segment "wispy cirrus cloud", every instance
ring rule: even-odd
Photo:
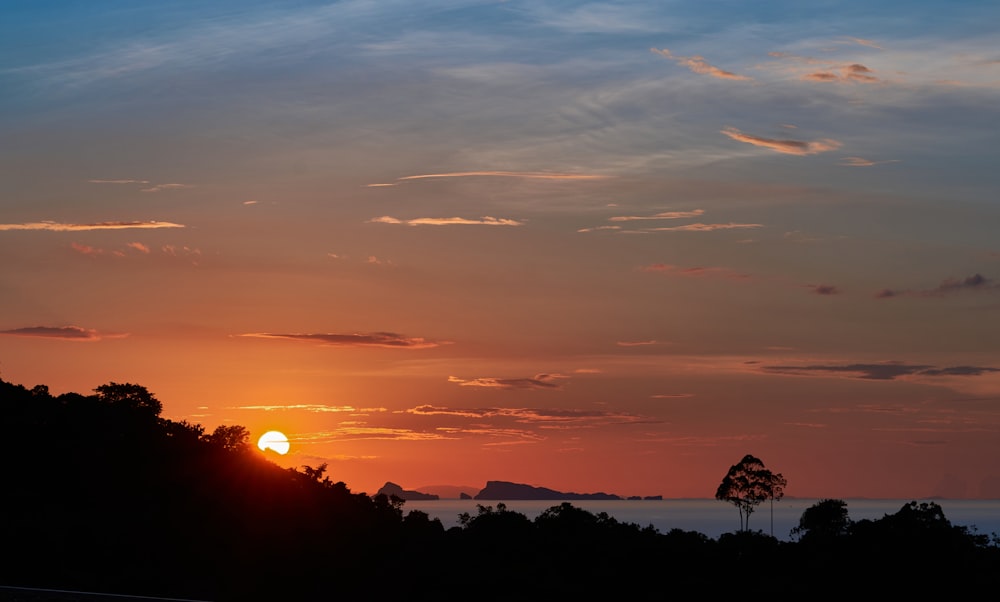
[[[529,378],[508,378],[482,377],[471,379],[464,379],[454,376],[449,376],[448,381],[464,386],[506,389],[523,389],[546,390],[561,389],[561,384],[557,381],[568,378],[566,376],[557,374],[540,374]]]
[[[652,340],[628,341],[617,341],[616,345],[620,347],[638,347],[651,346],[659,344],[658,340],[650,339]]]
[[[844,42],[856,44],[873,48],[881,50],[884,50],[884,47],[872,40],[854,37],[848,37],[844,39]]]
[[[767,138],[746,134],[734,127],[726,127],[720,132],[732,139],[741,142],[787,154],[802,156],[812,155],[835,150],[841,147],[842,143],[832,139],[821,139],[813,141],[804,141],[789,139],[777,139]]]
[[[193,185],[180,183],[169,183],[153,184],[150,180],[140,179],[90,179],[86,182],[91,184],[112,185],[137,185],[148,186],[144,188],[140,188],[140,192],[154,193],[169,190],[185,189],[194,187]]]
[[[690,277],[717,277],[721,278],[742,280],[749,279],[751,275],[726,268],[720,267],[706,267],[702,266],[688,267],[687,268],[669,264],[657,263],[639,267],[640,271]]]
[[[845,157],[840,161],[840,165],[855,167],[869,167],[882,164],[899,162],[899,160],[886,160],[876,161],[854,156],[849,157]]]
[[[141,192],[154,193],[161,192],[167,190],[174,190],[191,188],[195,187],[193,185],[178,183],[165,183],[163,184],[157,184],[150,187],[140,189]]]
[[[154,252],[145,244],[138,242],[127,243],[123,248],[108,249],[76,242],[72,242],[69,247],[76,253],[92,257],[111,256],[117,258],[125,258],[129,252],[145,255],[150,255]],[[176,257],[193,259],[197,260],[201,255],[200,249],[185,246],[165,245],[159,249],[160,254]]]
[[[609,218],[609,221],[616,222],[655,220],[672,220],[698,217],[704,214],[704,210],[697,209],[689,211],[677,211],[663,212],[646,216],[617,216]]]
[[[368,220],[368,223],[402,224],[411,226],[430,225],[440,226],[451,225],[475,225],[498,226],[520,226],[524,223],[511,219],[486,216],[476,219],[463,218],[459,217],[443,218],[417,218],[405,220],[400,219],[389,216],[382,216]]]
[[[367,187],[390,187],[412,181],[435,179],[462,178],[493,177],[500,178],[513,178],[535,180],[566,181],[586,181],[603,180],[615,177],[607,174],[550,172],[540,171],[506,171],[485,170],[481,171],[450,172],[412,175],[400,177],[391,182],[376,183],[368,184]]]
[[[440,342],[430,341],[423,338],[406,337],[400,334],[388,332],[376,332],[372,333],[349,333],[345,334],[335,333],[306,334],[300,333],[247,333],[238,336],[255,338],[291,340],[314,343],[324,346],[369,347],[415,349],[434,348],[444,343]]]
[[[605,424],[615,424],[649,422],[648,418],[629,413],[594,410],[526,408],[453,408],[428,405],[421,405],[405,411],[415,415],[436,415],[478,419],[497,418],[508,418],[520,423],[565,424],[580,426],[595,426]]]
[[[348,405],[338,406],[319,404],[291,404],[287,405],[276,404],[272,405],[256,405],[234,406],[227,409],[271,412],[272,411],[303,411],[313,413],[344,413],[352,415],[368,415],[374,413],[383,413],[388,411],[385,407],[358,408]]]
[[[150,180],[128,179],[91,179],[86,182],[93,184],[109,184],[116,185],[139,184],[143,185],[150,184]]]
[[[753,223],[739,223],[730,222],[726,223],[696,223],[679,226],[648,228],[641,230],[644,232],[709,232],[721,230],[744,229],[754,229],[764,227],[763,224]]]
[[[4,330],[0,330],[0,335],[80,341],[97,341],[108,336],[118,338],[123,337],[128,335],[118,334],[110,335],[100,333],[93,329],[80,328],[75,326],[59,327],[38,326],[34,327],[27,327]]]
[[[708,75],[716,78],[740,81],[749,81],[753,78],[724,70],[709,63],[702,56],[681,56],[673,54],[667,49],[650,48],[651,52],[659,55],[687,68],[691,71],[698,74]]]
[[[835,375],[851,378],[867,380],[894,380],[899,378],[915,376],[933,377],[958,376],[979,376],[990,373],[1000,372],[1000,368],[971,366],[936,367],[932,365],[908,364],[901,362],[884,362],[878,363],[783,365],[761,366],[760,370],[767,373],[800,376],[824,376]]]
[[[530,179],[557,180],[601,180],[613,177],[605,174],[568,173],[536,171],[470,171],[466,172],[455,172],[411,175],[398,178],[398,181],[404,181],[426,179],[480,177],[500,177]]]
[[[883,299],[903,296],[924,297],[938,297],[965,291],[1000,291],[1000,284],[993,279],[985,277],[977,273],[964,278],[949,278],[943,281],[936,287],[930,289],[916,290],[909,290],[883,289],[875,294],[876,298]]]
[[[50,221],[10,224],[0,224],[0,231],[24,230],[69,231],[109,230],[136,229],[184,228],[184,225],[170,222],[152,221],[124,221],[81,223],[61,223]]]
[[[293,440],[299,444],[325,444],[339,441],[352,440],[389,440],[412,441],[429,441],[451,439],[457,438],[442,429],[437,429],[421,431],[412,429],[375,426],[360,424],[343,423],[334,429],[296,435]]]

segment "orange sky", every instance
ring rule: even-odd
[[[1000,214],[996,157],[1000,75],[993,33],[998,8],[974,3],[910,3],[903,18],[891,6],[864,7],[864,17],[738,6],[726,17],[645,2],[602,4],[433,2],[419,15],[390,3],[349,2],[281,7],[255,2],[167,7],[61,5],[9,8],[0,33],[0,116],[0,379],[84,394],[109,381],[143,384],[162,401],[167,418],[286,432],[293,447],[283,466],[328,464],[328,476],[371,494],[388,480],[410,489],[437,484],[482,488],[487,480],[506,480],[577,492],[710,498],[729,466],[749,452],[788,479],[787,495],[805,497],[1000,497]],[[944,6],[952,20],[934,20]]]

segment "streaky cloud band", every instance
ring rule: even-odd
[[[27,230],[62,231],[118,230],[123,229],[149,229],[172,228],[184,228],[184,225],[170,222],[152,221],[123,221],[74,224],[44,221],[15,224],[0,224],[0,231]]]

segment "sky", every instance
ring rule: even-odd
[[[108,382],[142,384],[164,404],[163,416],[205,426],[244,425],[254,438],[271,429],[287,433],[292,451],[271,460],[288,467],[327,465],[328,477],[372,494],[388,480],[410,489],[453,484],[476,492],[492,479],[568,491],[711,498],[730,465],[751,453],[788,480],[787,497],[1000,498],[1000,36],[1000,4],[978,1],[398,1],[1,1],[0,16],[0,379],[83,395]]]

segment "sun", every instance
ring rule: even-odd
[[[263,451],[271,450],[281,455],[285,454],[289,451],[290,445],[287,437],[282,433],[278,431],[268,431],[259,438],[257,445]]]

